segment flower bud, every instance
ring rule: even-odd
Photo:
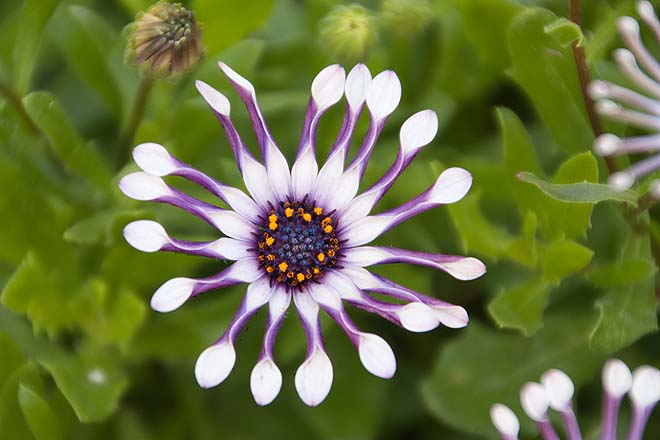
[[[322,21],[320,25],[320,34],[321,44],[331,55],[346,61],[353,62],[363,59],[376,40],[376,33],[373,16],[366,8],[357,4],[341,5],[334,8]]]
[[[191,70],[202,57],[201,30],[192,12],[186,9],[178,3],[159,2],[149,8],[146,12],[138,14],[132,25],[127,51],[128,58],[146,75],[153,76],[163,75],[168,77]]]
[[[429,24],[433,17],[433,11],[428,0],[383,0],[381,8],[381,22],[383,29],[390,33],[405,37],[412,36],[416,34]]]

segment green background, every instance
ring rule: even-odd
[[[149,297],[162,282],[176,276],[205,276],[219,271],[226,263],[179,255],[140,253],[127,245],[120,234],[124,224],[136,219],[157,219],[177,238],[208,240],[218,237],[212,229],[176,209],[130,200],[117,190],[117,179],[138,167],[120,160],[119,142],[141,77],[124,59],[128,23],[151,3],[140,0],[3,0],[0,4],[0,384],[0,439],[464,439],[497,438],[487,412],[496,401],[510,405],[521,417],[523,438],[534,438],[533,426],[523,415],[518,402],[519,387],[553,367],[569,372],[577,386],[576,410],[586,438],[597,438],[600,418],[600,368],[609,355],[621,357],[633,368],[644,363],[659,366],[654,253],[660,242],[658,212],[636,209],[636,200],[647,184],[620,195],[599,184],[608,176],[603,161],[590,153],[593,136],[583,105],[570,44],[583,45],[593,77],[622,81],[611,60],[611,51],[621,45],[615,26],[616,16],[635,13],[633,1],[583,1],[583,31],[566,21],[568,2],[496,0],[363,1],[372,25],[364,45],[347,51],[342,43],[360,40],[333,32],[337,25],[326,17],[338,4],[327,0],[193,0],[187,3],[204,27],[205,57],[192,73],[156,82],[133,142],[159,142],[182,160],[231,185],[243,185],[219,125],[192,85],[201,78],[228,95],[240,133],[254,147],[256,143],[244,108],[215,64],[221,59],[253,82],[273,136],[289,158],[294,156],[313,77],[323,66],[338,62],[350,69],[358,57],[375,73],[388,68],[398,72],[403,86],[402,104],[390,118],[372,158],[362,188],[376,180],[396,156],[399,125],[412,113],[429,107],[438,113],[441,131],[389,193],[379,209],[397,206],[426,188],[446,166],[463,166],[474,174],[473,190],[462,202],[425,213],[383,236],[377,243],[422,251],[469,254],[485,261],[489,272],[479,280],[462,282],[430,269],[401,265],[383,266],[377,271],[409,287],[466,307],[472,319],[468,328],[412,334],[363,312],[349,311],[361,327],[387,338],[397,355],[398,373],[388,382],[368,375],[344,334],[328,318],[321,321],[336,375],[330,396],[318,408],[308,408],[297,398],[292,378],[306,351],[304,335],[294,313],[290,311],[276,344],[276,357],[285,377],[281,394],[271,406],[257,407],[249,391],[249,375],[261,345],[265,312],[258,313],[238,339],[238,361],[231,376],[220,387],[201,391],[192,376],[196,356],[222,333],[242,298],[244,286],[209,293],[167,316],[148,310]],[[319,129],[318,150],[326,153],[343,119],[342,104],[328,112]],[[660,438],[660,416],[653,415],[645,438]],[[618,135],[633,132],[622,125],[605,124]],[[655,55],[660,52],[651,35],[645,35]],[[361,139],[368,124],[364,117],[357,130]],[[195,188],[178,183],[181,187],[202,198]],[[628,416],[627,403],[621,415],[625,427]]]

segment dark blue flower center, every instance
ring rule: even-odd
[[[263,220],[257,240],[257,249],[259,264],[271,278],[271,285],[276,282],[285,283],[290,287],[301,287],[309,281],[317,281],[327,269],[336,265],[340,245],[335,233],[336,222],[331,215],[335,212],[324,213],[322,208],[309,203],[306,196],[301,202],[288,200],[271,207],[267,217]]]

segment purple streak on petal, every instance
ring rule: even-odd
[[[646,407],[639,407],[633,404],[633,413],[628,435],[627,440],[641,440],[643,436],[648,419],[653,410],[655,405],[653,405]]]
[[[294,290],[293,295],[294,300],[300,321],[307,337],[307,346],[306,359],[310,358],[315,353],[317,349],[324,350],[323,336],[322,336],[318,311],[318,305],[313,306],[309,303],[313,301],[306,290],[302,291]]]
[[[235,314],[224,333],[213,345],[217,345],[227,341],[233,345],[238,335],[245,325],[248,320],[266,303],[272,294],[272,290],[269,286],[269,281],[264,278],[254,282],[248,286],[248,290]]]
[[[582,440],[582,435],[575,414],[570,406],[560,412],[560,414],[565,432],[567,436],[567,440]]]
[[[286,289],[280,285],[274,286],[274,290],[269,307],[269,313],[266,325],[262,349],[259,356],[259,360],[266,358],[274,361],[274,356],[273,352],[275,340],[281,326],[291,300],[291,293],[286,291]],[[286,297],[282,304],[274,304],[273,300],[277,297],[275,296]]]
[[[210,246],[215,242],[198,242],[174,239],[170,237],[170,242],[163,245],[160,251],[165,251],[190,255],[206,257],[215,259],[230,260],[232,259],[219,253]]]
[[[248,157],[256,160],[252,154],[245,145],[242,140],[229,116],[223,115],[214,111],[214,113],[224,129],[226,136],[234,155],[239,170],[242,174],[244,157]]]
[[[206,292],[231,285],[246,283],[250,283],[264,277],[263,273],[260,269],[256,259],[248,257],[237,261],[219,273],[209,277],[196,279],[191,296],[194,297]]]
[[[168,204],[177,207],[198,217],[215,227],[218,227],[209,214],[209,213],[215,211],[226,211],[220,208],[187,195],[173,188],[169,187],[172,195],[163,196],[153,200],[155,202]]]
[[[637,180],[659,169],[660,169],[660,154],[657,154],[646,159],[639,161],[632,165],[625,171],[633,176],[635,180]]]
[[[616,440],[618,414],[622,399],[622,397],[616,397],[605,392],[603,396],[603,409],[602,411],[603,415],[601,440]]]
[[[547,419],[541,421],[537,421],[536,424],[541,435],[544,440],[560,440],[554,428],[549,420]]]
[[[626,46],[632,51],[636,58],[646,70],[654,77],[656,81],[660,81],[660,65],[648,51],[642,42],[640,36],[638,23],[633,19],[629,17],[623,17],[619,19],[619,32]]]
[[[343,163],[346,159],[355,128],[363,109],[363,103],[357,108],[353,109],[348,101],[347,103],[342,126],[336,140],[331,149],[328,155],[328,160],[339,153]]]
[[[370,157],[374,149],[375,145],[387,119],[386,117],[379,120],[376,120],[372,114],[370,114],[371,120],[367,133],[363,142],[355,157],[349,166],[349,168],[357,166],[361,179],[364,174]]]
[[[310,97],[307,108],[304,124],[302,131],[297,153],[296,156],[296,161],[310,148],[315,152],[315,138],[319,120],[323,112],[320,111],[314,100]]]

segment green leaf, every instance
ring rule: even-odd
[[[4,439],[19,440],[34,440],[34,436],[27,422],[19,403],[18,396],[19,388],[21,383],[28,383],[36,387],[42,388],[41,378],[37,366],[31,362],[27,362],[20,365],[13,370],[7,380],[0,389],[0,438]]]
[[[269,16],[274,4],[274,0],[256,0],[242,3],[240,7],[236,7],[234,2],[230,0],[193,0],[192,7],[199,22],[203,25],[204,31],[203,37],[210,55],[214,55],[223,49],[238,41],[249,33],[260,28]]]
[[[38,50],[42,32],[58,4],[60,0],[25,0],[21,11],[18,18],[18,23],[15,44],[13,52],[13,71],[15,87],[18,94],[22,96],[29,90],[30,81]]]
[[[591,281],[598,287],[613,287],[624,286],[637,283],[649,278],[655,273],[656,269],[655,265],[652,260],[637,258],[639,259],[629,259],[607,264],[603,264],[592,267],[588,275]]]
[[[26,111],[39,127],[46,135],[53,149],[64,165],[72,171],[84,177],[104,191],[109,191],[111,176],[107,163],[96,149],[91,145],[84,142],[73,127],[64,110],[51,94],[44,92],[37,92],[26,96],[23,100]]]
[[[567,203],[586,203],[593,204],[605,201],[615,201],[627,203],[636,207],[637,200],[637,196],[633,191],[629,190],[621,192],[613,190],[609,185],[589,183],[557,184],[549,183],[540,179],[533,174],[526,172],[522,172],[517,175],[520,180],[534,185],[546,194],[555,199]]]
[[[591,380],[602,359],[588,350],[586,339],[593,315],[568,308],[548,317],[543,329],[530,338],[490,330],[473,321],[463,335],[445,346],[438,357],[431,373],[422,383],[422,396],[431,413],[445,423],[459,430],[493,437],[494,431],[489,416],[489,410],[492,405],[499,402],[506,404],[519,414],[523,414],[519,402],[519,390],[527,381],[538,381],[541,374],[551,368],[558,368],[569,374],[578,388],[584,383]],[[532,425],[526,418],[521,418],[523,432],[532,433]]]
[[[592,349],[607,353],[611,353],[631,344],[642,336],[658,329],[656,309],[657,305],[655,294],[654,269],[650,276],[636,283],[617,286],[606,291],[596,304],[599,314],[599,318],[591,334],[589,342]],[[629,233],[629,238],[623,247],[622,260],[642,259],[650,263],[653,259],[648,235],[635,232],[631,229]]]
[[[553,285],[540,277],[534,278],[514,287],[502,289],[488,306],[488,311],[500,327],[517,329],[522,331],[526,335],[534,334],[542,325],[542,316],[547,304],[549,295]]]
[[[564,277],[582,270],[591,260],[594,252],[572,240],[558,239],[551,242],[544,251],[541,262],[544,278],[548,281],[554,283],[559,283]]]
[[[121,97],[119,93],[117,82],[109,66],[108,59],[111,47],[118,43],[118,36],[116,31],[100,16],[91,10],[82,6],[73,5],[66,8],[62,8],[53,20],[53,30],[52,35],[58,47],[72,67],[75,73],[99,95],[117,116],[121,111]]]
[[[556,38],[546,32],[546,26],[556,22],[557,17],[548,10],[537,8],[530,8],[517,15],[509,29],[509,45],[513,67],[512,76],[530,98],[542,119],[549,129],[558,145],[567,152],[575,153],[590,149],[593,137],[584,108],[577,73],[571,50],[562,46]]]
[[[18,391],[18,401],[24,416],[36,440],[57,440],[63,438],[61,427],[57,417],[49,405],[38,392],[28,385],[21,382]]]
[[[579,25],[564,17],[560,17],[556,21],[549,24],[544,28],[544,31],[555,38],[562,47],[568,47],[575,43],[579,46],[583,45],[585,38]]]

